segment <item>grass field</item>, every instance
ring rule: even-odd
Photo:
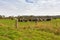
[[[35,23],[36,22],[18,22],[18,28],[15,27],[15,20],[5,19],[0,19],[0,40],[60,40],[60,19],[54,19],[50,21],[43,21]]]

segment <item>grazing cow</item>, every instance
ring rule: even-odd
[[[46,21],[50,21],[52,19],[47,18],[49,19],[46,19]]]
[[[43,21],[43,19],[41,18],[39,18],[39,21]]]
[[[23,19],[18,19],[18,22],[23,22]]]
[[[26,22],[29,20],[25,19],[22,21]]]
[[[32,21],[30,18],[28,21]]]

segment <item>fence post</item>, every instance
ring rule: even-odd
[[[15,22],[15,28],[18,28],[18,19],[16,17]]]

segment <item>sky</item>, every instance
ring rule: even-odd
[[[37,16],[44,15],[60,15],[60,0],[0,0],[0,15],[11,16],[24,15],[33,15]]]

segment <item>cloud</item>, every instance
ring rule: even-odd
[[[28,0],[30,1],[22,0],[0,0],[0,14],[3,15],[7,15],[5,16],[11,15],[57,15],[58,13],[59,16],[60,12],[60,0]],[[30,3],[31,2],[33,3]],[[56,13],[57,13],[57,14],[56,14]]]

